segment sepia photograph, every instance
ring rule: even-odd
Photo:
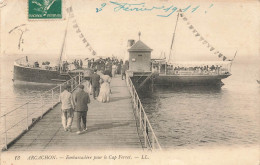
[[[260,160],[260,12],[260,0],[254,0],[127,0],[0,0],[0,123],[1,165],[70,164],[107,164],[214,165],[260,165]]]

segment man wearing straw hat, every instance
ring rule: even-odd
[[[66,131],[71,131],[71,127],[73,119],[74,114],[73,113],[74,105],[72,97],[72,95],[69,91],[70,87],[70,85],[66,85],[64,88],[64,91],[60,94],[61,108],[61,114],[62,124],[65,132]]]
[[[79,90],[76,94],[75,99],[75,109],[77,121],[77,127],[78,131],[76,133],[78,134],[82,133],[81,122],[83,123],[83,131],[85,131],[87,130],[86,123],[88,107],[87,103],[88,104],[90,103],[90,99],[88,93],[87,94],[84,90],[84,85],[80,85],[78,86]]]

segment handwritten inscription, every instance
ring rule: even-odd
[[[121,11],[128,12],[148,12],[155,11],[159,11],[163,12],[161,14],[157,14],[157,16],[162,17],[167,17],[171,16],[174,12],[181,10],[183,12],[188,12],[188,11],[192,13],[196,11],[200,8],[200,5],[194,6],[190,5],[183,7],[179,7],[172,5],[167,6],[163,5],[159,6],[150,6],[145,3],[146,2],[140,3],[132,3],[118,2],[110,1],[109,4],[111,5],[112,5],[114,12],[123,12]],[[102,3],[100,8],[96,8],[96,11],[97,13],[103,10],[108,4],[106,3]],[[211,7],[214,5],[212,4],[210,7]]]

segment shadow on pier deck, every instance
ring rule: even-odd
[[[112,79],[111,87],[112,91],[111,100],[109,103],[101,103],[93,99],[91,94],[91,102],[89,105],[89,109],[87,119],[87,132],[79,135],[76,134],[76,122],[74,119],[72,126],[72,132],[64,132],[61,122],[60,111],[60,104],[59,104],[39,121],[25,134],[10,147],[7,151],[29,151],[36,150],[34,151],[65,150],[70,150],[101,149],[138,149],[142,150],[142,146],[137,131],[136,123],[131,103],[131,98],[125,82],[118,77]]]

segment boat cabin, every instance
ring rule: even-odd
[[[152,70],[153,72],[157,72],[161,75],[221,75],[230,74],[231,70],[231,61],[203,61],[181,62],[168,63],[165,59],[152,59]]]

